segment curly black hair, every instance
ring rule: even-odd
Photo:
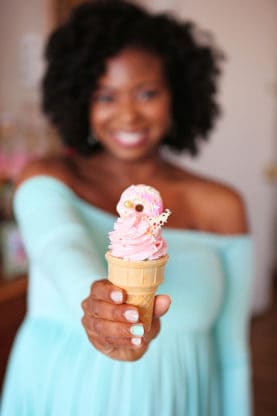
[[[163,13],[154,14],[126,0],[99,0],[82,4],[73,10],[67,22],[56,29],[50,37],[45,52],[47,66],[42,85],[42,109],[57,128],[64,143],[80,154],[90,156],[96,149],[90,146],[87,139],[90,131],[88,116],[92,93],[96,89],[99,78],[105,71],[105,64],[108,59],[128,47],[138,48],[155,54],[162,59],[172,96],[172,116],[174,128],[161,142],[176,150],[186,150],[192,155],[198,155],[197,139],[207,139],[220,112],[216,98],[218,77],[220,73],[220,63],[222,55],[211,43],[209,37],[205,40],[205,36],[191,21],[181,22],[171,15]]]

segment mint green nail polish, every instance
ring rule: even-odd
[[[130,329],[130,331],[133,335],[142,337],[144,334],[144,327],[141,325],[133,325]]]

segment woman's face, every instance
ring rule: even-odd
[[[93,133],[104,147],[117,158],[128,160],[137,160],[149,155],[158,145],[170,128],[171,118],[171,94],[164,75],[163,66],[160,58],[147,52],[134,49],[126,49],[116,56],[108,60],[105,74],[99,79],[97,88],[92,97],[90,113],[90,122]]]

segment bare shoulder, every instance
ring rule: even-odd
[[[70,186],[71,180],[71,175],[69,165],[67,158],[60,156],[51,156],[37,159],[32,161],[25,166],[18,178],[16,182],[16,189],[23,183],[27,180],[34,177],[43,175],[53,177],[60,180]]]
[[[244,198],[238,190],[229,185],[186,169],[181,168],[168,163],[167,169],[164,169],[169,182],[165,181],[165,189],[162,188],[162,184],[158,184],[163,196],[165,205],[171,209],[174,214],[170,220],[170,225],[173,227],[229,235],[244,234],[248,233],[248,224]]]
[[[209,180],[198,177],[194,179],[195,183],[195,194],[194,196],[196,205],[199,211],[205,219],[210,231],[221,234],[244,234],[248,232],[248,224],[244,199],[241,193],[231,186],[213,180]]]

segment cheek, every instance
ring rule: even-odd
[[[111,116],[111,111],[110,109],[98,107],[96,105],[96,107],[91,109],[90,116],[90,123],[95,127],[101,126],[102,124],[108,121]]]
[[[147,116],[153,120],[158,122],[158,126],[163,129],[169,127],[171,122],[171,111],[170,104],[166,102],[167,103],[163,103],[153,106],[147,110],[147,108],[144,109],[146,116]]]

